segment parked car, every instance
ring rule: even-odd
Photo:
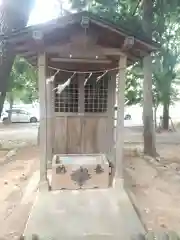
[[[130,114],[125,112],[124,116],[124,120],[132,120],[132,116]],[[115,120],[117,117],[117,106],[114,107],[115,113]]]
[[[124,119],[125,120],[132,120],[132,118],[130,114],[125,114]]]
[[[38,117],[27,111],[22,109],[14,109],[10,110],[7,110],[2,113],[2,117],[1,118],[4,123],[8,121],[8,115],[11,111],[11,122],[15,123],[16,122],[24,122],[24,123],[26,122],[35,123],[39,121]]]

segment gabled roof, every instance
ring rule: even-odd
[[[147,53],[154,51],[158,48],[157,44],[153,42],[149,39],[144,36],[136,36],[129,31],[124,28],[126,27],[120,27],[115,24],[87,11],[77,13],[68,15],[45,23],[27,27],[13,31],[9,36],[0,35],[0,39],[3,39],[12,44],[13,44],[15,51],[23,56],[23,54],[29,52],[28,46],[34,42],[33,36],[33,32],[37,31],[41,31],[44,37],[46,35],[46,40],[50,42],[50,39],[59,37],[59,38],[63,37],[67,34],[67,30],[70,26],[74,26],[80,23],[83,16],[88,16],[90,20],[90,24],[95,28],[97,32],[101,31],[106,36],[103,41],[107,40],[107,44],[111,44],[115,47],[120,49],[121,45],[126,37],[130,36],[134,36],[135,43],[133,47],[130,51],[129,58],[130,60],[134,61],[134,59],[143,57]],[[18,50],[18,46],[21,46],[21,51]],[[37,48],[34,52],[34,54],[37,53]],[[57,29],[62,30],[60,31],[56,31]],[[71,30],[70,34],[73,34]],[[109,39],[110,42],[108,42],[108,37]]]

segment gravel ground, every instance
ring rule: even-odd
[[[158,145],[158,151],[161,156],[160,162],[144,157],[133,149],[137,149],[137,146],[131,146],[129,152],[126,148],[126,155],[124,163],[124,168],[125,180],[126,186],[140,215],[141,219],[147,230],[160,231],[172,230],[178,232],[180,236],[180,165],[180,160],[179,151],[180,145],[166,145]],[[142,146],[138,146],[139,149]]]
[[[180,145],[180,132],[158,134],[157,139],[158,153],[160,153],[161,158],[160,162],[145,158],[140,153],[142,149],[142,127],[125,128],[125,149],[124,170],[125,182],[128,190],[131,194],[133,201],[137,208],[141,219],[146,229],[161,230],[174,230],[180,233],[180,157],[179,153]],[[39,160],[39,151],[36,145],[37,137],[37,132],[38,126],[29,124],[11,124],[13,125],[0,127],[0,187],[1,191],[0,198],[0,224],[1,228],[0,235],[0,239],[16,239],[23,231],[33,201],[26,204],[22,204],[22,198],[29,180],[33,173],[38,170]],[[13,151],[8,158],[9,149],[16,149],[13,154]]]
[[[1,228],[0,235],[0,239],[14,240],[22,233],[32,204],[32,202],[25,204],[21,204],[21,200],[22,198],[28,182],[32,174],[38,167],[38,151],[37,147],[24,147],[17,151],[16,155],[12,157],[11,161],[8,161],[4,156],[0,150],[0,163],[4,162],[0,169],[0,187],[1,191],[0,198],[0,224]]]

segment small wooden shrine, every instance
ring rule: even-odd
[[[13,47],[16,53],[24,57],[33,65],[38,67],[39,83],[40,113],[40,175],[41,183],[46,185],[47,181],[47,163],[51,161],[54,154],[98,154],[102,153],[110,156],[110,160],[115,166],[117,178],[122,179],[123,143],[124,113],[124,96],[126,67],[145,57],[153,51],[156,47],[147,39],[141,39],[110,23],[94,15],[87,12],[75,13],[47,23],[25,28],[19,31],[13,32],[12,36],[6,39]],[[114,107],[116,99],[116,88],[118,88],[117,100],[118,104],[117,112],[117,126],[115,131],[114,122]],[[63,92],[57,93],[62,86]]]
[[[126,68],[135,62],[148,56],[156,47],[147,39],[141,39],[115,25],[87,12],[72,14],[47,23],[15,31],[9,36],[4,37],[8,44],[11,44],[16,53],[24,57],[33,65],[38,68],[40,109],[40,189],[44,191],[39,192],[28,220],[24,233],[27,239],[32,239],[32,234],[37,234],[41,239],[132,239],[133,235],[139,233],[144,234],[145,230],[139,220],[126,193],[122,187],[123,179],[123,148],[124,116]],[[63,161],[67,161],[70,153],[85,161],[86,178],[91,170],[94,177],[86,181],[85,189],[97,181],[101,186],[107,185],[109,163],[103,166],[104,174],[99,175],[102,171],[101,164],[97,164],[98,157],[96,159],[96,168],[91,164],[92,160],[91,156],[99,156],[99,158],[107,158],[115,170],[113,186],[105,189],[99,189],[68,191],[46,191],[50,188],[47,173],[47,165],[55,158],[55,164],[58,164],[58,156],[65,156]],[[69,178],[60,174],[62,188],[66,182],[68,187],[72,184],[71,180],[76,176],[74,171]],[[70,166],[58,166],[55,170],[54,174],[66,172]],[[117,101],[117,123],[114,127],[114,106]],[[148,70],[143,72],[149,76]]]

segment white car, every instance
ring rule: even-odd
[[[14,122],[18,123],[16,122],[21,122],[25,123],[26,122],[35,123],[39,121],[38,117],[27,111],[22,109],[13,109],[11,110],[7,110],[3,113],[2,114],[1,118],[4,123],[8,121],[8,115],[10,111],[11,113],[11,122],[16,123]]]

